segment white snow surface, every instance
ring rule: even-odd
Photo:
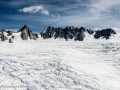
[[[66,41],[62,39],[49,39],[43,40],[45,39],[40,38],[36,41],[32,40],[25,41],[21,40],[20,35],[20,33],[14,33],[15,38],[12,43],[8,43],[8,41],[2,42],[0,40],[0,90],[120,90],[120,35],[118,34],[114,36],[112,36],[110,40],[106,40],[101,38],[97,40],[93,38],[93,36],[86,33],[86,36],[84,41],[74,41],[72,40]]]

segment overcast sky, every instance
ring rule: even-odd
[[[41,32],[39,31],[43,30],[49,26],[60,27],[73,26],[80,27],[82,26],[86,28],[95,28],[93,27],[102,28],[106,28],[119,27],[120,29],[120,0],[0,0],[0,29],[19,29],[24,25],[26,24],[32,30],[36,32]]]

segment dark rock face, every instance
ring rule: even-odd
[[[75,34],[75,30],[73,26],[69,27],[65,27],[67,28],[63,29],[63,36],[64,34],[63,38],[67,41],[69,39],[73,39],[75,37],[74,32]]]
[[[21,37],[23,40],[27,40],[28,38],[28,31],[29,29],[26,25],[20,29],[21,33]]]
[[[99,39],[101,37],[108,39],[110,39],[108,38],[112,35],[110,34],[116,34],[116,32],[114,30],[110,29],[106,29],[102,30],[94,31],[90,29],[85,29],[84,27],[78,28],[72,27],[74,26],[63,28],[65,29],[60,28],[56,28],[49,26],[47,29],[40,33],[41,34],[41,38],[42,37],[45,39],[54,37],[55,39],[58,38],[63,38],[67,41],[69,39],[74,39],[76,41],[83,41],[85,37],[85,32],[89,33],[90,35],[95,33],[94,37],[95,39]]]
[[[39,38],[38,34],[33,34],[37,37],[35,38]]]
[[[75,36],[75,41],[79,40],[77,41],[83,41],[85,36],[84,31],[85,33],[85,28],[81,27],[78,31],[76,37]]]
[[[31,30],[28,30],[28,35],[30,38],[31,39],[36,40],[37,39],[35,35],[36,34],[33,34]]]
[[[0,35],[1,41],[3,41],[8,40],[7,36],[4,35],[4,32],[6,32],[4,29],[0,31]]]
[[[39,38],[37,34],[34,34],[25,24],[24,27],[23,27],[17,32],[11,31],[7,31],[3,29],[4,30],[0,30],[0,37],[1,41],[4,41],[9,39],[7,37],[8,36],[11,36],[11,40],[10,38],[9,41],[10,44],[12,42],[12,38],[13,40],[15,36],[13,36],[13,33],[16,33],[21,32],[21,35],[20,35],[23,40],[27,40],[29,38],[35,40],[38,38]],[[4,32],[8,34],[7,35],[7,36],[6,35],[5,37]]]
[[[94,33],[94,31],[90,29],[85,30],[90,34],[90,35]]]
[[[7,31],[8,35],[7,33],[7,36],[11,36],[13,32],[11,31]]]
[[[94,36],[94,38],[99,39],[101,36],[101,31],[99,30],[97,31],[96,32]]]
[[[82,28],[74,28],[73,26],[69,27],[67,27],[64,29],[60,28],[56,28],[49,26],[47,29],[40,33],[41,35],[41,37],[45,38],[43,39],[50,38],[54,37],[55,39],[58,38],[63,38],[67,41],[69,39],[74,39],[75,41],[80,40],[78,41],[83,41],[85,36],[84,33],[86,31],[85,28],[81,27]]]
[[[86,29],[83,27],[80,28],[71,26],[69,27],[63,28],[65,29],[61,28],[55,28],[51,26],[50,26],[45,30],[40,33],[40,34],[43,39],[52,38],[58,39],[56,38],[65,39],[67,41],[70,39],[72,39],[76,41],[83,41],[86,36],[85,37],[85,33],[94,34],[94,38],[97,39],[99,39],[101,37],[106,39],[110,39],[110,37],[112,34],[116,34],[116,32],[112,29],[104,29],[96,31],[94,31],[90,29]],[[18,32],[21,32],[21,38],[24,40],[28,40],[28,38],[35,40],[37,40],[39,38],[38,34],[33,33],[25,24],[24,27],[21,28]],[[13,38],[16,36],[13,36],[13,33],[17,33],[17,32],[11,31],[7,31],[3,29],[4,30],[0,30],[0,37],[1,41],[3,41],[8,40],[7,36],[11,37],[11,39],[9,39],[9,44],[10,43],[12,43],[12,39],[15,39]],[[7,34],[7,35],[6,37],[5,34],[6,36],[6,32]]]
[[[1,36],[1,41],[3,41],[8,40],[8,39],[3,33]]]
[[[27,40],[29,38],[35,40],[38,38],[34,35],[36,34],[33,34],[31,30],[25,25],[25,26],[21,28],[18,32],[22,31],[21,32],[21,37],[23,40]]]
[[[116,32],[112,29],[102,29],[104,30],[100,30],[96,31],[95,35],[93,36],[97,39],[99,39],[101,37],[108,39],[110,38],[111,34],[116,34]]]
[[[62,30],[62,28],[55,28],[53,31],[55,32],[52,32],[52,34],[55,39],[59,38],[63,38],[64,36],[63,32],[64,33]]]
[[[50,38],[51,38],[55,32],[55,31],[54,27],[49,26],[47,29],[42,32],[41,33],[41,37],[45,38],[43,39]]]
[[[9,43],[13,43],[11,38],[10,40],[9,38]]]
[[[13,39],[16,37],[14,36],[10,37]]]

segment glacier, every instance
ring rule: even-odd
[[[62,39],[44,39],[39,35],[40,38],[35,41],[35,40],[28,39],[27,41],[23,41],[20,37],[20,33],[14,33],[12,34],[16,37],[13,39],[13,43],[8,43],[8,41],[0,42],[0,89],[3,90],[120,90],[120,54],[119,56],[120,48],[120,34],[114,35],[109,39],[108,40],[101,38],[97,40],[93,38],[93,36],[86,33],[85,32],[86,36],[83,42],[70,40],[66,41]]]

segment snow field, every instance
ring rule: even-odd
[[[16,37],[13,41],[15,43],[8,43],[8,41],[2,42],[0,42],[0,89],[3,90],[120,90],[120,68],[120,54],[119,56],[120,47],[119,36],[117,35],[112,37],[116,37],[109,40],[99,39],[100,40],[95,40],[90,36],[88,35],[83,42],[76,41],[76,42],[72,40],[67,41],[67,42],[61,39],[57,39],[57,40],[52,39],[44,40],[41,38],[36,41],[32,40],[24,41],[20,40],[19,33],[15,33]]]

